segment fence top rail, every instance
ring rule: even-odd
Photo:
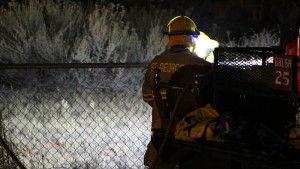
[[[59,68],[143,68],[147,67],[148,63],[51,63],[47,64],[0,64],[0,69],[32,69]]]

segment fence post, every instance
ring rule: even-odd
[[[18,158],[17,158],[12,150],[10,150],[9,146],[6,144],[2,137],[2,134],[0,137],[0,143],[4,149],[5,149],[7,153],[18,166],[22,169],[26,169],[24,165],[20,162]]]
[[[0,166],[1,167],[3,167],[3,164],[5,160],[5,157],[3,148],[0,147],[0,161],[2,164],[2,166]],[[3,123],[2,120],[3,122],[2,115],[2,110],[0,113],[0,135],[2,138],[3,132]]]
[[[3,149],[5,149],[6,152],[12,159],[16,164],[18,166],[22,169],[26,169],[25,167],[19,160],[14,153],[9,147],[6,143],[3,138],[4,134],[3,136],[3,122],[2,111],[0,111],[0,144],[2,145]],[[2,151],[1,153],[3,153]]]

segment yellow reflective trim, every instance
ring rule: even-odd
[[[154,94],[143,94],[143,96],[152,96]]]
[[[144,101],[153,101],[152,97],[151,99],[144,99]]]

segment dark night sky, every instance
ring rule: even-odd
[[[255,27],[255,25],[258,27],[264,27],[267,25],[278,24],[280,23],[289,24],[294,21],[298,11],[298,8],[296,7],[296,3],[300,4],[300,0],[110,0],[110,1],[124,5],[128,7],[136,5],[144,7],[144,6],[155,5],[159,4],[164,8],[174,9],[178,16],[184,11],[192,7],[193,9],[192,17],[197,21],[204,23],[209,22],[214,22],[222,25],[235,23],[236,24],[249,25]],[[101,0],[72,0],[74,1],[89,2],[94,3]],[[0,0],[0,5],[5,3],[12,0]],[[15,0],[18,1],[27,1],[25,0]]]
[[[193,12],[191,16],[197,24],[200,30],[206,30],[211,29],[212,24],[216,24],[223,29],[232,30],[230,31],[242,33],[250,28],[257,31],[264,28],[276,29],[279,24],[295,24],[298,12],[298,9],[295,4],[300,2],[300,0],[114,0],[115,2],[123,4],[129,6],[136,5],[145,6],[151,4],[156,4],[161,3],[164,8],[170,8],[175,9],[176,15],[180,15],[183,11],[193,7]]]
[[[176,14],[179,15],[184,11],[192,7],[193,9],[192,17],[197,21],[206,23],[207,22],[214,22],[222,25],[227,24],[238,23],[252,26],[265,27],[266,25],[284,23],[291,23],[295,20],[298,10],[296,3],[300,4],[300,0],[110,0],[110,1],[124,5],[128,7],[136,5],[144,7],[144,6],[155,5],[160,4],[163,8],[174,9]],[[94,3],[101,0],[72,0],[77,1]],[[12,0],[0,0],[0,5],[2,5]],[[25,0],[15,0],[18,1],[27,1]]]
[[[253,30],[258,31],[263,28],[276,29],[279,24],[291,24],[295,24],[298,13],[298,8],[296,7],[296,3],[300,3],[300,0],[110,0],[112,1],[124,5],[128,8],[135,5],[143,7],[151,5],[158,5],[166,9],[175,9],[175,15],[181,15],[183,11],[193,8],[192,12],[190,16],[196,23],[199,30],[206,32],[210,32],[213,24],[218,26],[218,28],[225,31],[228,30],[238,35]],[[100,0],[73,0],[77,1],[94,3]],[[11,0],[0,0],[0,5],[4,3]],[[25,0],[18,0],[23,1]]]

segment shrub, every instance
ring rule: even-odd
[[[70,53],[73,53],[77,48],[77,46],[81,40],[80,36],[84,30],[84,17],[82,8],[74,2],[59,0],[56,2],[50,0],[40,1],[30,0],[25,3],[19,3],[13,2],[9,3],[8,9],[1,9],[0,28],[1,37],[0,42],[0,61],[3,63],[43,63],[66,62],[70,59]]]
[[[227,40],[224,41],[226,42],[222,42],[220,43],[222,47],[264,47],[279,46],[280,42],[280,38],[278,32],[274,31],[276,30],[271,30],[263,29],[259,32],[251,31],[254,33],[251,35],[245,35],[237,39],[232,37],[231,36],[231,32],[229,31],[228,30],[226,34],[227,36]]]
[[[33,0],[29,0],[24,3],[11,2],[7,9],[1,8],[0,29],[1,36],[0,39],[0,61],[3,63],[53,63],[57,62],[61,63],[78,62],[138,62],[149,61],[155,55],[165,49],[166,37],[162,36],[163,27],[172,14],[171,10],[158,9],[152,6],[143,8],[133,7],[127,10],[121,5],[102,0],[86,10],[83,9],[82,4],[74,2],[70,0],[65,1],[61,0],[54,1],[48,0],[43,1]]]

